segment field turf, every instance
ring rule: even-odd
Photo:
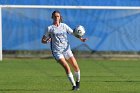
[[[53,59],[3,59],[3,60],[0,64],[0,93],[140,93],[140,60],[95,60],[91,58],[90,59],[86,58],[87,59],[82,58],[84,59],[77,59],[79,65],[81,69],[81,86],[79,91],[71,91],[72,86],[71,85],[67,78],[63,68]]]

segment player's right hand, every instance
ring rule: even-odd
[[[44,35],[42,38],[42,43],[45,44],[51,41],[51,38],[48,38]]]
[[[40,41],[44,44],[48,43],[47,42],[47,39],[45,35],[42,37],[42,41]]]

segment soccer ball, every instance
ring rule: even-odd
[[[74,35],[78,37],[82,37],[85,33],[85,28],[83,26],[79,25],[74,29]]]

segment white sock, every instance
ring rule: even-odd
[[[76,82],[80,82],[80,71],[76,72],[75,71]]]
[[[68,77],[68,78],[73,86],[76,86],[74,78],[72,73],[71,72],[67,75]]]

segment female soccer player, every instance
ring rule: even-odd
[[[73,86],[72,89],[73,90],[79,90],[80,84],[80,69],[74,56],[73,55],[72,51],[71,51],[69,43],[67,37],[67,33],[75,35],[73,34],[73,30],[67,25],[63,23],[62,22],[62,17],[60,12],[58,11],[54,11],[52,14],[53,24],[49,26],[48,27],[47,31],[45,31],[45,33],[42,38],[42,43],[45,43],[50,42],[51,48],[52,53],[54,57],[57,61],[59,63],[60,63],[65,70],[68,78]],[[67,62],[69,62],[71,64],[74,69],[76,79],[76,83],[75,81],[72,73],[70,67]],[[86,38],[76,37],[78,38],[83,42],[84,42],[88,39]]]

